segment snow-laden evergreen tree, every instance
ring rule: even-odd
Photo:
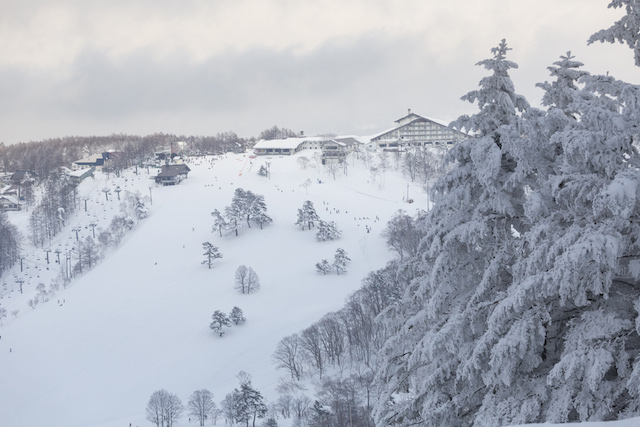
[[[316,263],[316,269],[318,273],[322,273],[325,275],[330,272],[331,272],[332,268],[331,264],[325,259],[324,259],[320,262]]]
[[[227,229],[228,225],[226,220],[222,214],[216,209],[210,214],[213,218],[213,222],[212,231],[214,232],[218,232],[220,237],[222,237],[222,234],[223,230]]]
[[[313,226],[320,220],[318,214],[317,214],[312,202],[307,200],[303,203],[303,207],[300,209],[298,209],[298,215],[297,220],[295,224],[300,226],[303,231],[306,226],[309,230]]]
[[[242,425],[255,427],[257,418],[264,418],[267,414],[267,407],[263,397],[260,392],[253,387],[251,381],[251,376],[245,372],[241,371],[238,375],[240,382],[240,389],[235,389],[225,397],[222,405],[227,413],[232,422],[242,423]]]
[[[238,421],[246,421],[246,427],[249,427],[250,423],[252,427],[255,427],[257,418],[262,419],[267,415],[267,407],[264,398],[258,390],[253,387],[250,381],[242,382],[239,392],[239,412],[241,416]]]
[[[238,235],[238,231],[243,225],[243,221],[245,221],[247,213],[247,205],[245,196],[245,192],[242,188],[237,188],[234,193],[231,205],[224,208],[228,230],[233,231],[237,237]]]
[[[214,210],[211,214],[214,218],[213,230],[219,232],[221,237],[224,229],[230,232],[234,232],[237,237],[239,229],[246,222],[247,227],[251,228],[252,221],[260,225],[261,230],[263,225],[273,222],[266,212],[267,208],[264,200],[264,196],[255,194],[250,191],[246,191],[241,188],[237,188],[234,193],[231,205],[224,208],[224,217],[218,210]]]
[[[245,191],[241,189],[236,189],[236,193],[233,198],[232,203],[239,203],[244,213],[247,227],[251,228],[251,224],[250,224],[253,206],[256,201],[258,197],[262,197],[262,201],[264,205],[264,199],[262,196],[258,196],[249,190]],[[264,210],[266,210],[266,206],[265,204]]]
[[[236,325],[243,323],[247,320],[246,319],[243,314],[243,311],[238,307],[236,306],[235,305],[230,313],[230,320]]]
[[[470,132],[474,137],[458,144],[451,149],[444,160],[454,166],[434,187],[436,205],[418,226],[424,230],[417,268],[421,273],[400,303],[387,313],[389,323],[400,329],[385,345],[383,370],[378,374],[378,383],[385,392],[376,409],[378,422],[387,425],[422,425],[453,426],[470,425],[488,390],[485,385],[485,373],[489,359],[485,356],[479,358],[475,344],[487,329],[486,320],[494,308],[496,299],[504,295],[512,280],[511,267],[521,247],[517,234],[527,230],[523,220],[525,197],[524,187],[531,174],[516,161],[522,149],[525,132],[522,116],[529,108],[525,98],[516,94],[508,72],[518,65],[506,59],[508,48],[504,40],[492,51],[494,57],[477,63],[493,73],[480,81],[480,88],[465,95],[462,99],[478,103],[479,112],[472,116],[463,116],[451,125],[456,128]]]
[[[514,342],[532,341],[532,333],[522,333],[523,324],[536,329],[538,352],[526,351],[525,358],[537,357],[539,365],[537,376],[546,378],[546,399],[538,399],[543,419],[558,422],[611,419],[639,412],[638,384],[634,376],[640,374],[640,365],[634,360],[640,348],[637,328],[638,308],[633,305],[640,296],[638,277],[633,271],[638,259],[640,228],[636,225],[639,214],[638,197],[640,157],[632,142],[637,138],[640,89],[610,77],[584,74],[579,78],[584,88],[574,90],[573,100],[564,110],[567,116],[564,128],[558,126],[560,99],[549,110],[548,116],[553,118],[554,131],[550,139],[558,155],[553,170],[532,194],[526,208],[526,215],[534,225],[524,237],[526,253],[514,267],[514,292],[497,306],[489,324],[504,322],[501,327]],[[507,317],[519,320],[506,322]]]
[[[337,224],[333,221],[324,221],[320,220],[318,223],[318,230],[316,234],[316,240],[320,241],[335,240],[341,237],[341,231],[338,229]]]
[[[609,29],[599,31],[591,36],[589,40],[589,44],[596,42],[596,41],[613,43],[616,41],[627,44],[634,51],[635,65],[640,66],[640,0],[612,0],[607,7],[612,8],[625,8],[626,14]]]
[[[204,251],[206,252],[202,254],[205,256],[205,260],[200,263],[207,265],[211,270],[214,259],[222,258],[222,254],[219,251],[218,247],[215,246],[209,242],[205,242],[202,244]]]
[[[346,272],[346,266],[347,262],[351,260],[348,256],[346,251],[342,248],[338,248],[335,253],[334,257],[334,261],[332,266],[336,271],[338,275],[342,272]]]
[[[266,214],[267,208],[266,204],[264,200],[264,196],[251,193],[254,196],[249,200],[248,213],[248,219],[257,223],[262,230],[263,225],[273,222],[270,216]]]
[[[378,421],[386,425],[495,426],[545,421],[563,422],[612,419],[640,414],[640,289],[639,220],[640,157],[634,145],[640,116],[640,88],[606,76],[593,76],[579,69],[581,65],[569,53],[549,68],[556,81],[542,84],[546,112],[530,109],[495,116],[500,106],[517,105],[513,96],[486,97],[480,104],[482,114],[456,122],[475,132],[476,137],[455,147],[447,157],[458,164],[437,184],[436,206],[419,226],[426,232],[413,267],[419,274],[400,303],[382,315],[390,326],[399,330],[385,345],[383,370],[378,374],[378,383],[387,389],[376,410]],[[474,92],[465,98],[480,101],[484,98]],[[502,88],[512,87],[501,73]],[[484,78],[481,91],[490,87]]]
[[[221,337],[225,332],[222,328],[231,326],[231,321],[227,315],[219,310],[216,310],[212,316],[212,320],[210,324],[210,328]]]

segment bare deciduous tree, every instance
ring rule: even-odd
[[[403,210],[399,210],[391,219],[381,234],[386,240],[387,245],[398,253],[400,260],[404,259],[405,255],[414,256],[417,254],[421,238],[423,237],[423,233],[416,226],[416,221]]]
[[[240,293],[245,294],[256,292],[260,289],[260,284],[259,279],[253,268],[242,265],[236,270],[235,277],[235,284],[234,288]]]
[[[213,395],[208,389],[201,389],[193,392],[188,402],[189,413],[197,417],[200,423],[200,426],[204,426],[204,422],[208,415],[213,415],[217,408],[215,403],[213,400]]]
[[[175,421],[179,419],[183,411],[183,405],[177,395],[171,394],[163,389],[154,392],[151,396],[146,409],[146,418],[158,427],[172,427]]]
[[[322,345],[318,328],[317,326],[313,325],[312,326],[302,331],[299,341],[305,357],[313,364],[318,371],[319,377],[322,378],[324,363],[324,359]]]
[[[273,358],[276,364],[277,368],[288,370],[292,378],[293,379],[300,380],[301,376],[303,372],[302,357],[300,346],[300,339],[298,334],[293,334],[282,339],[278,344],[276,350],[273,355]]]

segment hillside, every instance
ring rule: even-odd
[[[263,159],[231,154],[218,158],[191,159],[189,178],[176,187],[156,187],[143,170],[138,177],[130,170],[118,178],[101,174],[80,184],[80,197],[88,196],[88,213],[81,209],[69,221],[62,235],[55,238],[51,247],[68,248],[75,240],[74,227],[80,227],[80,240],[92,233],[87,223],[97,220],[96,232],[107,226],[111,216],[119,212],[115,193],[107,201],[102,188],[137,190],[148,197],[150,185],[153,201],[148,218],[141,221],[101,264],[72,281],[68,289],[60,289],[51,301],[30,309],[26,302],[35,296],[36,283],[51,281],[58,266],[52,262],[48,271],[44,252],[25,241],[25,293],[20,295],[12,277],[19,274],[19,266],[4,277],[7,287],[0,302],[10,312],[19,308],[17,318],[9,314],[0,330],[0,410],[3,426],[94,426],[149,425],[144,412],[150,394],[162,388],[178,395],[185,403],[194,389],[209,388],[218,402],[237,385],[236,375],[242,370],[252,374],[254,386],[270,401],[278,397],[275,389],[279,376],[270,359],[278,340],[310,324],[329,311],[339,308],[348,294],[358,288],[362,277],[392,257],[379,234],[387,219],[400,208],[412,213],[427,202],[417,185],[408,187],[415,204],[406,204],[407,181],[397,173],[388,172],[374,182],[361,161],[353,160],[346,177],[340,171],[334,179],[311,164],[303,170],[295,157]],[[219,237],[211,232],[211,211],[229,206],[234,190],[239,187],[264,195],[273,222],[263,230],[243,228],[238,236]],[[312,201],[322,219],[336,221],[343,233],[340,241],[316,243],[314,231],[302,231],[294,225],[298,209],[306,199]],[[229,311],[236,305],[243,309],[247,323],[230,329],[222,339],[213,335],[208,327],[213,310]],[[347,275],[318,276],[313,265],[325,257],[330,259],[338,246],[345,249],[352,260]],[[261,279],[261,291],[251,295],[240,295],[233,290],[234,270],[242,264],[252,267]],[[204,241],[211,241],[223,254],[211,270],[201,265]],[[27,236],[28,212],[11,213],[10,218]],[[263,161],[271,161],[271,179],[263,178],[256,173]],[[312,182],[307,191],[300,185],[308,179]],[[188,425],[186,415],[180,425]]]
[[[205,387],[213,392],[217,404],[238,385],[236,375],[244,370],[253,376],[253,384],[270,401],[277,399],[278,378],[286,374],[275,369],[271,357],[279,340],[310,325],[326,313],[341,307],[345,297],[360,286],[360,280],[370,271],[384,265],[392,257],[380,235],[386,221],[400,208],[412,213],[426,206],[426,195],[397,172],[390,171],[374,180],[361,160],[351,159],[347,177],[340,171],[335,180],[312,162],[304,170],[296,159],[300,156],[250,159],[247,155],[229,155],[188,160],[191,171],[189,178],[176,187],[157,187],[150,179],[155,171],[125,172],[120,178],[99,173],[79,186],[79,198],[87,200],[87,212],[81,207],[67,222],[64,232],[52,239],[51,250],[60,249],[63,257],[76,243],[76,229],[81,240],[92,233],[89,223],[97,223],[96,233],[107,227],[113,216],[120,213],[115,189],[138,191],[147,198],[150,215],[130,231],[116,250],[111,249],[99,265],[75,278],[66,289],[60,288],[48,301],[30,309],[27,301],[37,298],[36,284],[52,282],[61,270],[52,251],[48,265],[43,248],[33,248],[27,240],[29,212],[9,212],[10,220],[23,231],[23,273],[18,264],[3,279],[0,303],[10,313],[0,328],[0,425],[5,426],[75,426],[104,427],[153,425],[145,419],[145,408],[151,393],[162,388],[178,395],[185,404],[192,391]],[[211,211],[229,206],[234,190],[239,187],[264,196],[273,223],[261,230],[255,226],[239,230],[241,235],[220,237],[211,231]],[[335,242],[315,242],[315,230],[303,231],[294,225],[297,211],[305,200],[311,200],[322,219],[336,221],[344,234]],[[243,309],[247,323],[230,328],[220,339],[208,327],[213,310],[229,312],[234,305]],[[348,275],[318,275],[313,265],[324,258],[330,259],[338,247],[346,249],[351,259]],[[242,296],[232,289],[235,269],[242,264],[252,267],[261,279],[260,292]],[[202,242],[211,241],[224,254],[209,271],[203,264]],[[585,423],[591,427],[634,427],[639,419],[605,423]],[[271,179],[259,176],[256,171],[267,161],[271,163]],[[197,425],[185,415],[177,426]],[[24,294],[20,294],[16,279],[24,278]],[[407,190],[416,203],[404,203]],[[112,190],[107,200],[103,188]],[[311,183],[307,189],[301,185],[308,179]],[[278,424],[288,426],[290,421],[280,420]]]

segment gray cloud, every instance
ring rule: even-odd
[[[98,51],[84,51],[73,64],[71,73],[65,79],[49,80],[42,75],[26,77],[12,70],[0,72],[9,87],[34,88],[23,93],[23,98],[39,99],[28,107],[44,115],[54,111],[61,116],[75,117],[79,121],[135,121],[138,116],[148,116],[157,113],[165,115],[189,111],[221,118],[222,131],[238,125],[238,133],[254,134],[276,122],[284,126],[300,125],[307,127],[315,123],[316,131],[357,131],[354,123],[376,121],[370,110],[374,104],[382,111],[395,110],[391,116],[382,113],[384,126],[391,124],[393,117],[405,111],[407,98],[417,102],[421,97],[428,102],[440,101],[455,79],[451,72],[429,60],[418,37],[387,38],[373,33],[359,38],[333,39],[310,52],[300,54],[291,50],[273,50],[257,48],[217,55],[196,65],[190,64],[188,58],[177,56],[170,60],[156,58],[144,50],[115,61]],[[428,93],[425,87],[432,79],[439,80],[438,89]],[[231,115],[242,116],[241,120],[228,120]],[[12,107],[6,104],[3,109],[6,114]],[[195,130],[203,127],[194,123]]]
[[[248,35],[246,23],[240,24],[236,34],[218,26],[189,33],[189,16],[196,25],[204,21],[195,17],[198,2],[188,2],[189,7],[174,10],[154,9],[139,29],[118,27],[117,10],[125,19],[129,2],[121,2],[100,21],[101,13],[88,7],[86,2],[65,2],[68,7],[56,11],[70,27],[46,21],[61,37],[51,44],[52,54],[32,55],[28,49],[37,45],[39,33],[20,2],[14,4],[16,22],[0,17],[0,23],[12,24],[21,43],[15,42],[0,60],[0,141],[11,142],[75,134],[138,133],[166,132],[192,134],[209,134],[230,130],[247,137],[275,124],[312,133],[330,132],[368,134],[386,129],[409,108],[418,113],[448,121],[476,109],[458,98],[475,87],[487,71],[473,64],[490,56],[490,48],[505,36],[513,49],[509,57],[521,65],[511,73],[517,89],[535,105],[542,94],[534,85],[549,78],[546,68],[569,48],[586,64],[585,70],[600,73],[610,71],[622,79],[637,79],[630,52],[619,46],[585,46],[588,35],[602,27],[584,28],[579,26],[599,10],[589,1],[590,7],[577,8],[586,1],[567,0],[559,16],[520,6],[504,7],[503,0],[495,0],[488,10],[473,5],[472,10],[457,16],[453,7],[434,8],[434,15],[424,16],[425,28],[418,28],[416,16],[410,16],[410,29],[403,32],[397,6],[389,9],[388,26],[337,17],[326,26],[350,21],[354,28],[328,31],[315,39],[304,27],[319,29],[318,23],[300,22],[301,30],[285,13],[287,2],[271,2],[272,10],[250,0],[223,4],[218,9],[205,11],[210,16],[228,12],[227,7],[256,7],[257,12],[287,19],[286,28],[292,32],[277,32],[278,22],[259,26],[261,31],[277,28],[262,41],[260,31]],[[373,2],[374,14],[366,17],[380,19],[385,2]],[[348,1],[352,19],[360,10],[357,1]],[[132,14],[143,17],[144,3],[136,2]],[[566,20],[569,8],[576,22]],[[237,35],[239,40],[235,45],[229,37]],[[29,29],[20,34],[18,26]],[[296,39],[308,34],[310,39]]]

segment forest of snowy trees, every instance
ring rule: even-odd
[[[8,145],[0,143],[0,170],[13,171],[19,169],[34,171],[41,179],[46,179],[51,172],[63,166],[67,166],[73,162],[108,149],[117,152],[118,156],[113,159],[113,169],[120,170],[135,165],[146,159],[153,158],[156,151],[164,149],[174,142],[183,141],[188,147],[189,153],[197,155],[212,154],[219,154],[229,152],[242,152],[254,142],[254,138],[242,138],[232,132],[226,132],[211,136],[178,136],[170,134],[156,134],[144,136],[117,134],[108,136],[68,137]]]
[[[307,329],[282,340],[274,355],[276,366],[288,372],[291,383],[309,375],[316,378],[315,403],[308,405],[300,424],[309,426],[344,425],[347,412],[353,425],[495,426],[539,422],[564,422],[628,418],[640,414],[640,223],[640,155],[637,144],[640,109],[640,87],[606,76],[589,74],[569,51],[550,67],[551,81],[538,84],[544,90],[543,109],[532,108],[516,91],[508,73],[518,65],[507,59],[509,48],[505,40],[491,50],[492,57],[477,63],[488,71],[477,89],[462,97],[480,108],[476,115],[460,117],[452,126],[473,136],[453,148],[445,157],[446,172],[432,189],[433,209],[414,218],[398,213],[383,234],[400,258],[364,280],[364,285],[339,312],[330,314]],[[625,42],[634,49],[636,65],[640,66],[640,1],[614,0],[609,7],[626,7],[627,15],[608,30],[599,31],[588,41]],[[282,400],[292,400],[291,387],[283,390]]]
[[[477,115],[460,117],[452,126],[475,136],[451,149],[445,160],[454,166],[433,188],[435,206],[418,225],[425,233],[416,255],[406,262],[406,268],[418,273],[403,296],[382,315],[382,321],[395,331],[383,347],[376,382],[381,394],[374,411],[377,422],[386,425],[501,425],[544,421],[561,422],[616,419],[637,415],[640,410],[640,333],[640,256],[638,252],[640,159],[637,147],[640,88],[608,76],[590,75],[569,52],[549,68],[553,81],[542,83],[544,111],[533,108],[515,90],[508,71],[518,66],[506,58],[509,49],[504,39],[492,52],[494,57],[477,63],[491,73],[480,81],[480,87],[462,98],[479,106]],[[638,65],[638,18],[640,3],[629,0],[615,0],[611,6],[626,6],[628,15],[609,29],[596,34],[589,42],[618,40],[632,44]]]

